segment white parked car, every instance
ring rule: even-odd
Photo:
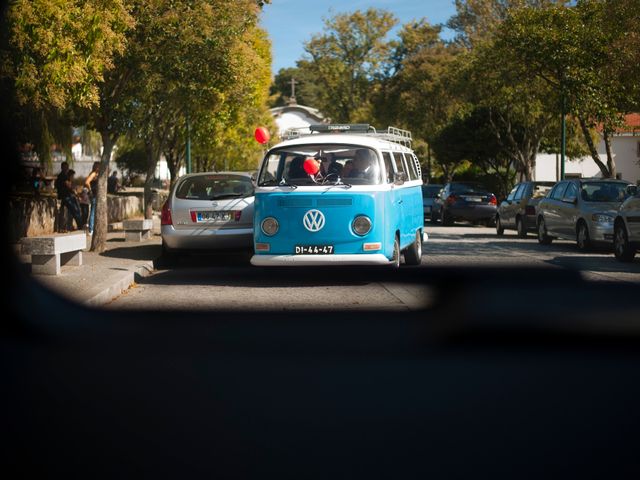
[[[184,250],[252,249],[253,241],[254,190],[251,174],[243,172],[211,172],[185,175],[177,181],[162,209],[161,227],[163,254],[168,256]]]

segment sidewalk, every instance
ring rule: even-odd
[[[152,239],[141,242],[128,242],[124,240],[124,231],[113,230],[108,233],[106,250],[100,254],[88,251],[92,240],[87,235],[87,248],[83,253],[83,265],[74,267],[63,266],[61,275],[57,276],[39,275],[33,275],[34,279],[64,297],[82,304],[94,306],[104,305],[130,287],[135,281],[136,277],[143,277],[148,275],[153,271],[155,261],[161,256],[161,247],[160,224],[159,218],[154,217],[154,226]],[[25,263],[25,268],[30,271],[30,256],[19,255],[21,262]]]

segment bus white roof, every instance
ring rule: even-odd
[[[332,133],[330,134],[320,134],[308,135],[284,141],[276,145],[271,149],[305,145],[324,144],[353,145],[355,146],[368,147],[373,149],[406,152],[414,153],[412,149],[403,145],[374,136],[364,134],[338,133]]]

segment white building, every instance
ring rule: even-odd
[[[294,96],[286,106],[272,108],[270,110],[278,127],[278,135],[281,137],[286,130],[294,128],[299,128],[303,129],[307,128],[311,125],[323,123],[327,122],[323,115],[317,109],[297,104]]]
[[[611,145],[618,177],[625,180],[640,184],[640,114],[631,114],[626,117],[626,126],[615,133],[611,140]],[[560,154],[538,154],[534,176],[535,180],[544,181],[557,181],[560,176]],[[590,155],[579,159],[565,161],[565,177],[569,178],[600,177],[602,173]],[[605,164],[607,158],[604,141],[602,139],[596,147],[601,159]]]

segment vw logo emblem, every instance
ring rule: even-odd
[[[311,232],[318,232],[324,227],[325,223],[325,218],[322,212],[318,210],[310,210],[306,212],[303,218],[303,224],[306,229]]]

